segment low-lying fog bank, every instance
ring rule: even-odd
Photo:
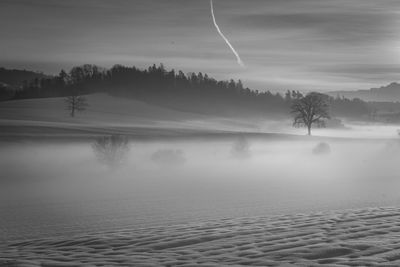
[[[317,138],[287,139],[274,138],[270,140],[241,135],[224,139],[176,139],[172,141],[129,141],[123,136],[102,137],[83,142],[15,142],[3,144],[0,154],[0,166],[2,170],[0,192],[0,212],[1,238],[13,239],[91,231],[189,222],[202,220],[317,211],[400,204],[397,188],[400,184],[398,163],[400,158],[400,140],[366,139],[326,139],[322,141]]]

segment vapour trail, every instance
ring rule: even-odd
[[[235,56],[236,56],[237,60],[237,62],[240,66],[245,67],[245,66],[236,50],[234,48],[229,41],[224,35],[220,29],[216,21],[214,13],[213,4],[213,0],[210,0],[211,9],[212,19],[213,17],[213,22],[219,34],[224,40],[230,48]]]

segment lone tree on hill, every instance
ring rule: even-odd
[[[85,96],[80,95],[76,92],[75,92],[71,95],[66,97],[65,101],[67,106],[66,105],[66,109],[70,111],[70,116],[73,117],[75,116],[75,112],[78,111],[85,111],[88,106],[87,100]]]
[[[311,128],[313,124],[319,127],[325,127],[325,123],[324,119],[328,119],[330,118],[328,110],[329,106],[327,100],[327,96],[316,92],[312,92],[303,97],[299,98],[294,101],[291,107],[291,112],[294,116],[293,127],[301,127],[305,126],[308,130],[308,135],[311,135]]]

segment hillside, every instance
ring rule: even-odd
[[[32,71],[24,70],[11,69],[7,69],[0,67],[0,86],[6,87],[14,89],[20,88],[23,85],[24,81],[30,82],[35,79],[43,79],[51,77],[42,73]]]
[[[382,102],[396,102],[400,101],[400,84],[395,82],[391,83],[391,84],[377,88],[372,88],[367,90],[345,91],[334,91],[329,93],[330,95],[335,97],[338,95],[342,97],[348,98],[350,99],[357,98],[361,99],[365,101]]]
[[[140,128],[153,129],[173,129],[177,131],[203,131],[234,130],[253,131],[257,129],[256,123],[228,118],[215,116],[210,116],[194,113],[179,111],[150,104],[136,100],[110,96],[106,94],[99,93],[86,96],[89,106],[86,111],[80,112],[73,118],[69,116],[69,112],[65,108],[65,98],[59,97],[49,98],[16,100],[0,102],[0,131],[2,135],[27,134],[77,134],[122,133],[136,131]]]
[[[81,94],[106,93],[123,98],[149,103],[159,107],[193,113],[203,114],[209,116],[222,116],[234,118],[246,118],[250,119],[267,117],[271,119],[278,120],[288,118],[291,103],[304,96],[298,91],[286,91],[284,98],[281,94],[268,91],[253,90],[244,86],[240,80],[217,80],[201,72],[184,74],[184,71],[166,70],[162,64],[158,67],[154,65],[146,69],[116,65],[110,69],[106,69],[90,64],[75,66],[67,73],[62,71],[51,79],[40,80],[39,85],[31,84],[16,92],[13,98],[18,99],[57,97],[67,96],[77,92]],[[359,100],[337,99],[332,97],[327,99],[331,107],[332,117],[339,117],[362,120],[369,119],[370,109],[367,103]]]

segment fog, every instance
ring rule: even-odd
[[[0,191],[0,221],[7,231],[1,232],[4,238],[40,236],[115,229],[122,227],[137,227],[189,222],[204,219],[214,219],[253,216],[262,216],[337,209],[400,204],[398,190],[400,183],[399,177],[400,139],[309,138],[305,136],[294,138],[277,137],[257,138],[242,134],[237,136],[214,139],[208,138],[141,141],[128,139],[122,136],[104,137],[81,141],[45,141],[3,142],[0,154],[1,182]],[[329,147],[328,153],[314,153],[322,141]]]
[[[337,137],[357,139],[394,139],[399,137],[400,126],[395,124],[383,123],[377,123],[353,121],[342,120],[342,127],[332,128],[332,127],[312,129],[313,135],[317,136],[332,137]],[[261,132],[283,133],[287,133],[301,135],[305,134],[305,128],[295,128],[291,127],[292,122],[288,120],[274,121],[268,120],[268,121],[253,123],[259,125],[257,129]]]

